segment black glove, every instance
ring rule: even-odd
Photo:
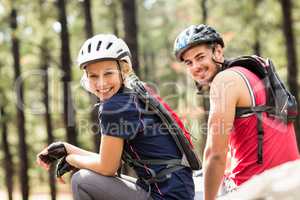
[[[60,177],[64,175],[64,174],[73,170],[77,170],[77,168],[76,168],[71,165],[66,161],[66,157],[63,157],[58,163],[56,167],[56,177]]]
[[[48,164],[51,164],[56,161],[63,157],[67,156],[67,151],[63,143],[64,142],[55,142],[49,145],[47,150],[48,152],[47,154],[43,154],[39,155],[40,159],[44,162]]]

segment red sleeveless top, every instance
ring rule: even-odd
[[[257,164],[258,139],[257,138],[258,134],[257,127],[257,118],[255,114],[251,114],[247,116],[236,117],[234,121],[232,130],[229,137],[230,150],[232,158],[232,163],[231,170],[227,178],[232,181],[238,186],[249,179],[253,176],[273,167],[289,161],[295,160],[300,158],[297,146],[295,132],[293,123],[284,124],[284,123],[274,118],[268,117],[266,113],[263,113],[263,128],[264,132],[263,141],[263,164]],[[250,93],[252,102],[252,106],[263,105],[266,103],[266,94],[263,82],[253,73],[245,68],[241,67],[234,67],[227,70],[232,70],[238,73],[243,78],[246,83]]]

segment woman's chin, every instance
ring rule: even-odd
[[[101,101],[105,101],[109,99],[111,97],[103,96],[98,96],[98,97]]]
[[[108,94],[104,95],[98,95],[98,97],[101,101],[105,101],[110,99],[113,95],[114,94]]]

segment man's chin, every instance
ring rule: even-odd
[[[208,84],[202,86],[202,91],[209,91],[210,87],[210,85]]]
[[[197,85],[198,89],[200,89],[202,91],[208,91],[210,87],[210,82],[202,81],[197,81]]]

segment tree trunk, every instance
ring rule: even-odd
[[[253,45],[253,50],[255,55],[260,56],[261,54],[261,47],[259,37],[259,30],[257,29],[254,30],[255,34],[255,41]]]
[[[94,147],[93,147],[95,152],[99,152],[100,140],[101,138],[98,133],[99,133],[98,111],[98,107],[93,107],[90,114],[90,119],[92,124],[91,128],[92,127],[91,131],[93,132],[93,142]],[[83,3],[83,7],[85,19],[85,27],[86,37],[87,39],[93,36],[94,34],[93,28],[93,24],[91,10],[91,4],[90,0],[84,0]],[[93,95],[94,94],[89,93],[90,97],[90,101],[92,105],[96,104],[98,102],[98,98]]]
[[[149,67],[150,69],[149,60],[149,52],[146,51],[149,50],[145,48],[143,52],[143,59],[144,63],[143,61],[144,73],[143,80],[147,81],[151,81],[149,79]]]
[[[66,128],[67,137],[67,141],[72,144],[77,146],[77,137],[75,119],[75,111],[73,105],[71,87],[70,89],[70,84],[72,79],[71,72],[71,61],[69,43],[69,35],[67,23],[66,11],[66,7],[65,0],[58,0],[57,5],[59,13],[59,21],[61,25],[61,30],[60,34],[61,40],[61,68],[64,73],[62,79],[63,87],[64,101],[63,105],[64,109],[64,120]]]
[[[93,36],[93,24],[91,10],[91,1],[89,0],[85,0],[81,3],[83,3],[83,7],[85,20],[85,26],[86,38],[89,38]]]
[[[17,10],[12,7],[10,18],[10,24],[12,31],[12,36],[11,34],[12,42],[12,51],[14,63],[15,78],[15,82],[17,85],[16,96],[17,94],[17,125],[19,141],[19,167],[20,173],[19,175],[21,183],[20,182],[22,195],[23,200],[28,200],[29,192],[29,181],[27,171],[28,171],[28,167],[27,148],[26,143],[25,118],[23,108],[24,110],[24,101],[23,86],[23,82],[19,80],[20,76],[20,63],[19,44],[19,40],[17,37]]]
[[[293,30],[292,8],[292,2],[289,0],[280,0],[283,15],[281,16],[283,17],[282,22],[283,31],[286,42],[286,51],[288,70],[287,77],[288,83],[291,93],[295,96],[297,100],[299,100],[298,95],[298,84],[297,80],[298,70],[296,46],[295,47],[296,42],[296,38],[294,37]],[[296,129],[297,137],[298,149],[300,149],[300,125],[299,114],[296,121]],[[300,109],[300,104],[298,104],[298,112]]]
[[[207,7],[207,0],[201,0],[201,4],[202,14],[202,23],[205,24],[207,23],[208,10]]]
[[[50,58],[49,53],[48,44],[48,40],[44,39],[42,42],[43,45],[41,49],[41,68],[44,72],[44,86],[43,93],[44,91],[43,103],[45,107],[45,119],[47,134],[47,141],[48,145],[52,143],[54,139],[52,128],[52,121],[50,113],[49,98],[49,84],[48,71]],[[55,170],[55,166],[52,166],[49,171],[49,181],[51,197],[52,200],[56,200],[56,191]]]
[[[260,56],[261,54],[260,36],[260,25],[258,21],[255,25],[254,23],[254,41],[255,41],[253,45],[253,48],[254,54]],[[253,11],[254,15],[253,13],[253,19],[259,19],[259,17],[257,13],[257,11],[259,4],[263,1],[261,0],[254,0],[253,3],[254,10]]]
[[[140,71],[139,70],[138,51],[138,42],[137,31],[138,33],[137,20],[136,22],[137,16],[136,18],[137,13],[135,4],[135,0],[122,0],[123,20],[124,24],[125,36],[125,41],[127,44],[131,52],[132,56],[132,60],[133,68],[136,74],[139,75]]]
[[[2,132],[2,144],[4,155],[4,162],[5,178],[5,182],[7,189],[8,199],[10,200],[14,199],[12,198],[13,190],[13,172],[14,174],[13,167],[12,156],[9,148],[9,144],[7,136],[7,132],[6,115],[5,110],[3,105],[0,105],[1,106],[0,111],[1,120],[0,120]]]
[[[109,6],[109,7],[111,14],[111,23],[114,35],[119,36],[118,21],[119,17],[118,15],[118,11],[117,13],[118,9],[117,4],[115,0],[112,0]]]
[[[47,36],[44,36],[41,42],[40,55],[40,65],[41,69],[44,73],[44,87],[42,91],[43,95],[43,102],[45,109],[45,114],[44,116],[47,134],[47,145],[51,144],[54,140],[54,138],[52,128],[52,121],[50,113],[49,92],[49,79],[48,72],[49,64],[51,59],[50,57],[49,46],[50,38],[47,38]],[[55,170],[55,166],[51,165],[50,167],[49,174],[48,172],[50,190],[51,200],[56,200],[56,195],[57,191],[56,189]],[[47,13],[45,9],[44,2],[45,1],[41,0],[39,2],[40,22],[44,30],[44,24],[46,24],[47,20]]]
[[[157,83],[157,77],[158,79],[157,75],[156,71],[157,72],[156,66],[157,66],[155,63],[155,59],[156,61],[155,56],[156,56],[154,51],[152,49],[150,53],[150,58],[149,65],[151,69],[151,77],[153,82],[156,83]]]

